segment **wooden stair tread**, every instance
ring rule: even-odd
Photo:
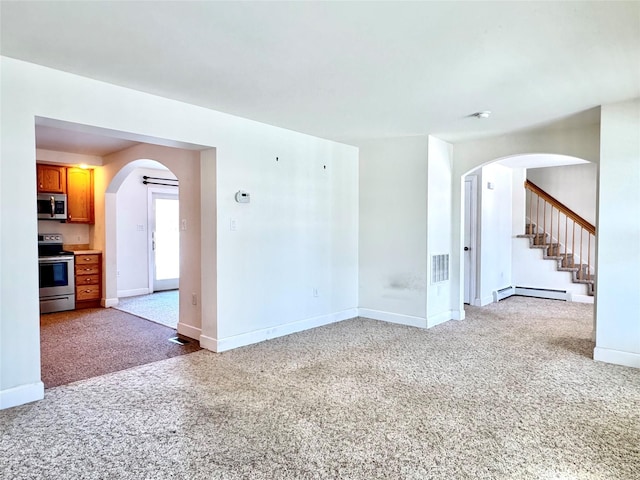
[[[572,282],[578,284],[584,284],[587,288],[587,295],[592,296],[595,294],[595,274],[590,274],[586,272],[588,266],[584,264],[574,264],[574,254],[570,253],[557,252],[561,247],[560,242],[548,243],[550,236],[546,233],[526,233],[517,235],[517,238],[529,238],[529,248],[543,249],[543,259],[548,260],[553,260],[557,262],[556,269],[561,272],[568,272],[572,274]],[[535,224],[526,224],[525,231],[528,232],[536,231],[537,228]],[[580,272],[583,272],[584,278],[580,278]]]

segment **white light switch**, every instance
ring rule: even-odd
[[[181,222],[181,229],[182,231],[186,231],[187,229],[187,221],[186,219],[182,219]]]
[[[230,230],[232,231],[236,231],[236,220],[234,219],[230,219]]]

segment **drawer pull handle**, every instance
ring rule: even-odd
[[[85,290],[85,293],[89,293],[93,292],[89,289]]]
[[[85,271],[90,271],[93,269],[89,268],[85,268]]]
[[[89,257],[85,257],[84,261],[85,259],[85,261],[89,261],[92,259]]]

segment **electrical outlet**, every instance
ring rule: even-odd
[[[137,224],[137,231],[144,231],[144,225],[142,224]]]
[[[181,229],[182,231],[186,231],[187,229],[187,221],[186,219],[182,219],[181,222]]]
[[[197,305],[197,295],[196,293],[192,293],[192,303],[193,305]]]
[[[237,227],[237,224],[235,219],[230,219],[230,231],[236,231]]]

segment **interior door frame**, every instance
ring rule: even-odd
[[[154,215],[153,200],[154,194],[169,196],[174,197],[179,201],[179,193],[177,188],[149,187],[147,190],[148,197],[147,206],[147,216],[148,220],[147,225],[147,238],[148,242],[147,246],[148,254],[148,287],[149,293],[154,293],[155,273],[155,258],[153,246],[153,234],[154,228],[151,227],[155,225]]]
[[[464,186],[463,190],[464,198],[464,208],[465,216],[463,223],[465,230],[467,225],[467,219],[469,226],[469,245],[464,245],[464,247],[469,247],[469,272],[467,272],[466,261],[463,269],[464,275],[463,303],[467,303],[471,305],[480,305],[480,301],[477,297],[478,249],[478,175],[467,175],[464,179]],[[469,203],[469,219],[466,218],[466,207],[468,201]],[[468,183],[469,185],[470,194],[468,199],[466,193]],[[467,302],[465,296],[467,288],[469,293]],[[463,244],[466,237],[466,235],[463,229]]]

